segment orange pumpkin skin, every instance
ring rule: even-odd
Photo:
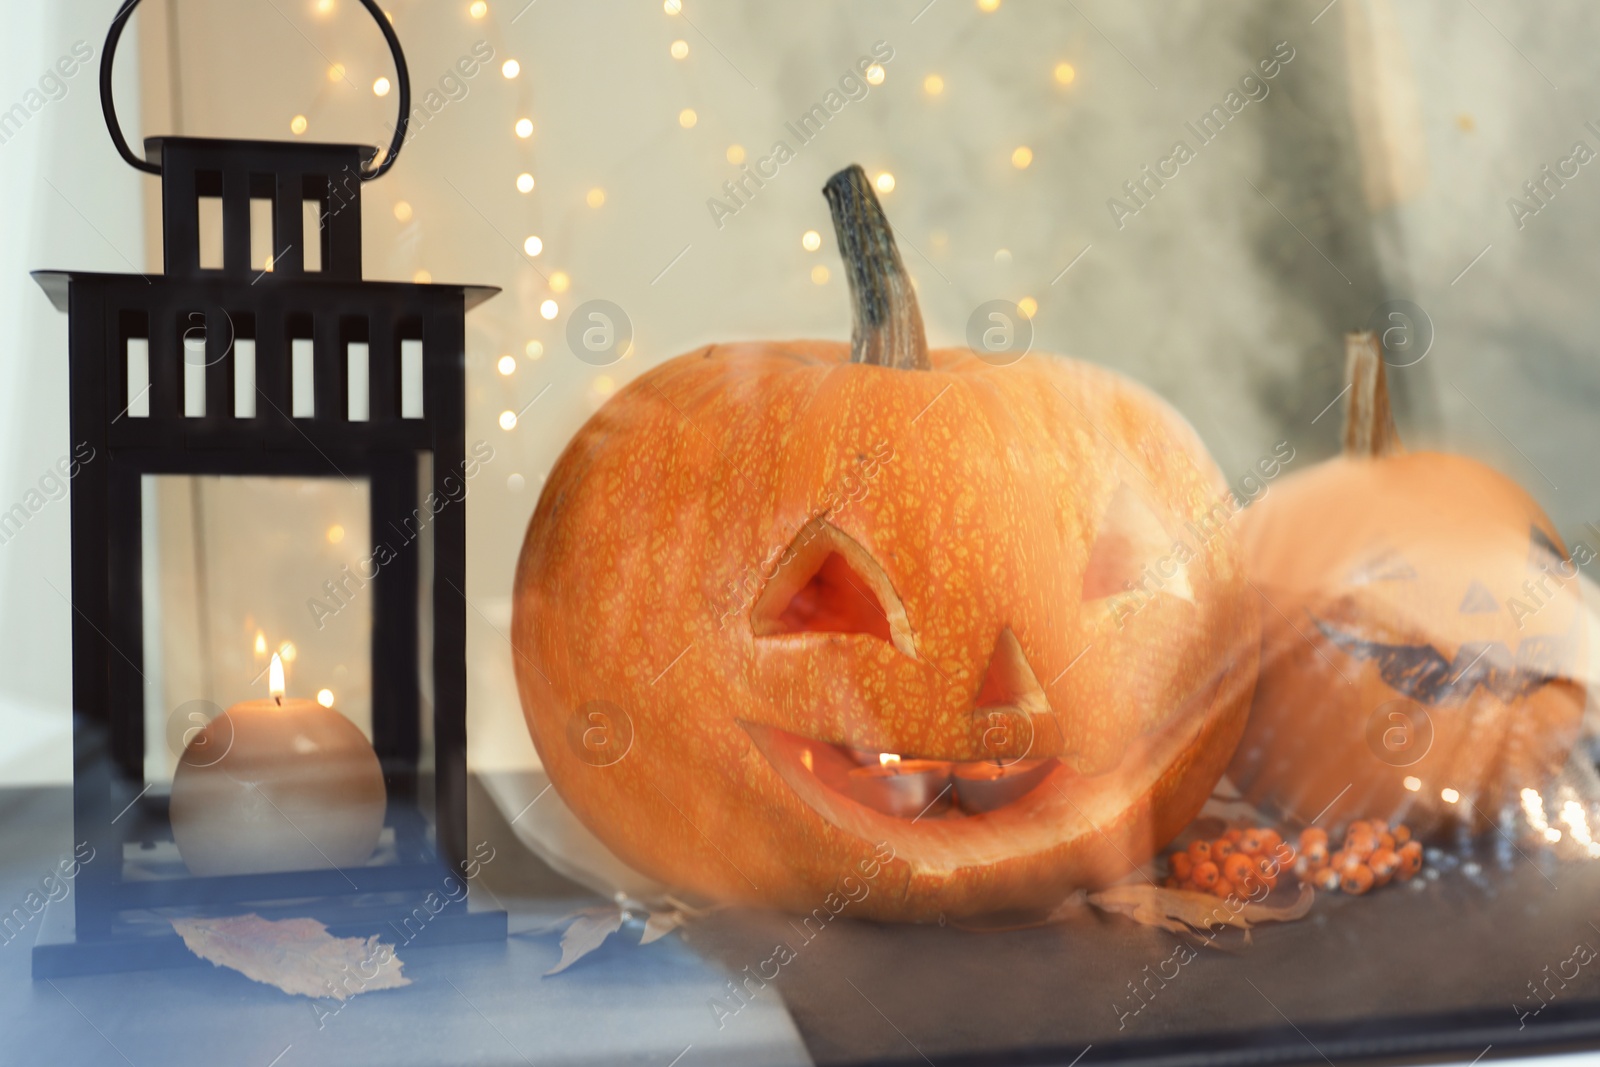
[[[918,921],[1053,904],[1074,887],[1104,884],[1149,858],[1195,816],[1228,762],[1245,722],[1259,650],[1258,617],[1237,544],[1225,526],[1203,539],[1182,532],[1226,490],[1194,432],[1158,398],[1108,370],[1045,355],[994,368],[964,349],[932,351],[930,371],[850,363],[850,346],[821,341],[713,346],[672,359],[627,385],[581,429],[554,467],[529,526],[514,584],[513,657],[526,721],[555,788],[584,823],[627,862],[659,879],[715,899],[810,912],[848,897],[852,917]],[[823,780],[841,747],[947,761],[996,756],[994,724],[983,702],[1006,648],[1015,648],[1041,693],[999,742],[1059,762],[1042,785],[1001,809],[959,819],[903,819],[866,808]],[[1115,623],[1102,573],[1085,601],[1086,574],[1104,517],[1119,490],[1134,492],[1170,535],[1191,545],[1187,597],[1161,592]],[[871,587],[887,620],[784,632],[773,596],[820,539],[849,564],[848,580]],[[610,720],[590,716],[603,700]]]
[[[1397,452],[1381,456],[1342,455],[1286,480],[1245,513],[1240,529],[1253,580],[1263,596],[1261,671],[1250,721],[1228,773],[1252,802],[1275,807],[1292,818],[1334,825],[1353,817],[1402,818],[1426,830],[1454,821],[1484,828],[1527,787],[1542,791],[1561,768],[1576,738],[1584,705],[1585,634],[1578,581],[1559,578],[1566,553],[1543,512],[1522,488],[1482,464],[1452,454]]]

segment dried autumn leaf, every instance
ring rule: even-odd
[[[376,938],[333,938],[321,921],[305,918],[273,921],[250,915],[213,919],[172,919],[170,923],[194,955],[291,994],[344,1000],[357,993],[410,985],[392,945],[382,943]]]
[[[639,944],[646,945],[665,936],[686,923],[687,917],[679,910],[661,912],[653,911],[649,914]]]
[[[546,977],[565,970],[584,956],[598,948],[609,936],[621,927],[623,916],[621,908],[605,908],[581,914],[572,922],[563,935],[561,943],[562,955],[557,965],[545,973]]]
[[[1247,930],[1266,922],[1297,920],[1309,912],[1316,892],[1310,885],[1302,885],[1295,901],[1289,904],[1277,906],[1239,900],[1240,907],[1235,908],[1227,901],[1210,894],[1160,887],[1147,884],[1127,884],[1112,887],[1089,895],[1088,902],[1103,910],[1126,916],[1142,924],[1158,927],[1182,935],[1221,926]]]

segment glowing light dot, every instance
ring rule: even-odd
[[[514,357],[507,355],[503,355],[497,362],[497,368],[500,374],[504,376],[509,376],[515,372],[517,365]]]
[[[508,477],[506,482],[508,490],[514,493],[520,493],[525,486],[525,478],[519,473],[513,473]]]
[[[422,269],[415,272],[413,277],[413,281],[418,284],[427,284],[432,282],[432,274],[426,269]]]
[[[540,305],[539,311],[542,318],[546,320],[553,320],[559,313],[559,305],[554,299],[546,299]]]
[[[803,233],[801,240],[802,247],[808,251],[815,251],[819,249],[821,244],[821,236],[816,230],[808,230]]]
[[[533,124],[531,120],[527,118],[520,118],[515,125],[515,132],[518,137],[524,139],[531,137],[533,130]]]
[[[328,15],[334,10],[335,4],[335,0],[315,0],[314,9],[319,15]]]
[[[1018,303],[1018,308],[1020,312],[1025,318],[1032,319],[1037,312],[1038,308],[1037,301],[1031,297],[1023,297]]]
[[[293,662],[297,657],[297,648],[292,642],[286,641],[279,646],[278,652],[281,659],[286,663]]]
[[[372,90],[376,96],[382,97],[387,95],[391,88],[391,83],[389,79],[385,77],[379,77],[373,83]]]
[[[605,204],[606,198],[606,194],[603,188],[595,187],[589,190],[586,195],[586,202],[589,207],[597,209]]]
[[[297,135],[304,134],[309,126],[305,115],[296,115],[291,119],[290,126],[291,132]]]
[[[529,340],[525,346],[525,354],[529,359],[534,360],[541,358],[544,353],[544,347],[541,341],[535,340]]]
[[[471,17],[475,19],[483,19],[487,13],[488,6],[485,0],[475,0],[469,6],[468,10]]]
[[[879,173],[873,182],[880,193],[887,193],[892,192],[896,184],[894,176],[889,172],[885,171]]]
[[[517,424],[517,414],[509,410],[505,410],[499,415],[498,422],[502,430],[507,431],[513,430]]]
[[[1562,835],[1562,831],[1553,827],[1547,827],[1543,832],[1546,839],[1551,843],[1560,842]]]
[[[931,96],[941,95],[944,90],[944,80],[939,74],[928,74],[923,81],[923,88],[926,93]]]
[[[745,149],[740,145],[734,144],[728,147],[725,154],[727,161],[732,164],[737,165],[743,163],[746,157]]]
[[[346,70],[344,65],[340,63],[334,63],[327,69],[327,77],[330,82],[337,82],[345,78]]]
[[[1447,803],[1454,804],[1460,801],[1460,795],[1458,791],[1453,788],[1446,787],[1441,790],[1441,798]]]
[[[535,187],[535,180],[531,173],[524,172],[516,177],[516,186],[519,191],[523,193],[530,193]]]
[[[1011,161],[1013,166],[1018,169],[1025,169],[1030,165],[1033,160],[1033,151],[1027,146],[1018,146],[1011,155]]]
[[[318,691],[316,698],[318,704],[326,708],[333,708],[334,700],[334,694],[330,689],[324,688]]]
[[[520,74],[520,65],[518,61],[514,59],[508,59],[503,64],[501,70],[503,76],[507,79],[514,79]]]
[[[694,127],[697,123],[698,117],[695,111],[690,108],[686,108],[679,112],[678,119],[680,126],[686,129]]]
[[[523,247],[526,254],[531,257],[536,257],[541,253],[543,245],[542,240],[537,236],[530,235],[525,241]]]
[[[820,286],[825,284],[829,281],[830,273],[827,267],[821,264],[817,264],[811,269],[810,276],[813,283]]]
[[[686,58],[689,52],[689,46],[685,40],[679,39],[672,42],[669,50],[672,57],[680,60]]]
[[[1403,785],[1406,790],[1413,792],[1420,791],[1422,784],[1421,780],[1414,776],[1406,776],[1403,780]]]
[[[326,534],[326,539],[331,544],[338,544],[345,538],[346,532],[343,526],[339,524],[334,524],[327,529]]]
[[[871,64],[865,72],[865,78],[868,83],[875,86],[882,84],[886,77],[886,73],[883,67],[878,64]]]
[[[993,259],[996,264],[1002,266],[1009,265],[1013,259],[1012,253],[1006,248],[999,248],[994,254]]]
[[[549,277],[549,284],[551,291],[559,294],[567,291],[570,286],[570,278],[566,272],[562,271],[556,271]]]
[[[663,0],[663,9],[666,14],[671,15],[677,15],[681,13],[682,9],[682,5],[681,0]]]
[[[1076,71],[1073,65],[1064,61],[1056,64],[1053,70],[1053,75],[1056,82],[1064,86],[1072,83],[1076,78]]]
[[[1001,4],[1001,0],[977,0],[977,5],[980,11],[987,13],[991,13],[997,10]]]
[[[264,632],[258,630],[254,640],[254,650],[257,655],[262,656],[266,656],[267,648]]]
[[[406,201],[402,200],[396,202],[393,208],[394,217],[399,221],[404,222],[409,221],[413,216],[413,210],[411,205]]]
[[[610,376],[600,375],[594,380],[593,387],[595,391],[601,395],[610,395],[615,389],[615,382]]]

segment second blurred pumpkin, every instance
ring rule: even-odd
[[[1542,790],[1558,774],[1575,740],[1585,702],[1586,629],[1577,573],[1546,515],[1523,489],[1481,463],[1448,453],[1404,451],[1393,427],[1381,349],[1373,333],[1347,338],[1348,407],[1342,455],[1286,481],[1246,513],[1241,532],[1263,608],[1261,671],[1249,724],[1229,772],[1251,801],[1273,806],[1292,818],[1333,825],[1352,817],[1403,817],[1423,828],[1457,820],[1481,829],[1527,789]]]

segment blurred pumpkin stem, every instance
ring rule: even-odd
[[[908,369],[931,369],[923,324],[912,283],[898,252],[891,229],[866,174],[858,164],[832,175],[823,188],[832,215],[837,241],[848,279],[853,311],[852,362]]]
[[[1376,458],[1404,452],[1393,420],[1381,343],[1373,330],[1346,334],[1346,376],[1350,393],[1347,403],[1343,437],[1343,453],[1348,456],[1364,456]]]

